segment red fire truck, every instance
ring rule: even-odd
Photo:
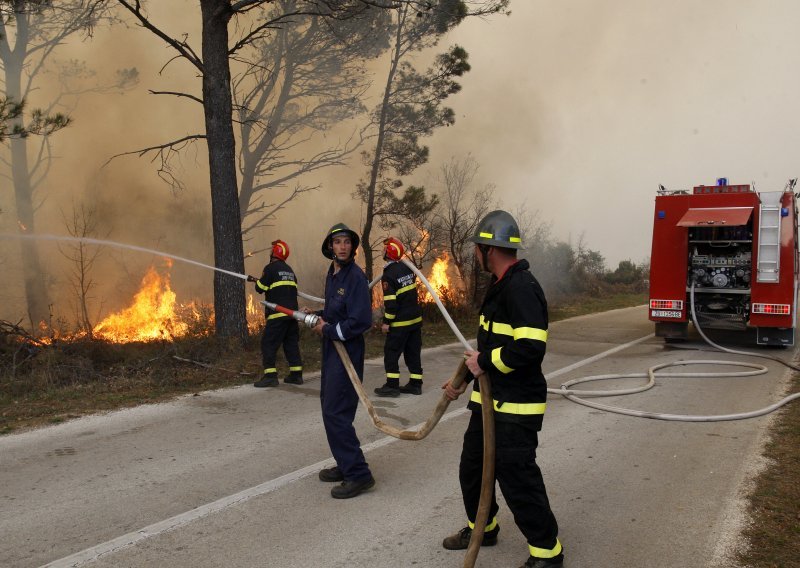
[[[649,319],[655,322],[656,335],[669,339],[685,338],[693,310],[701,329],[744,330],[755,327],[757,344],[786,346],[794,344],[798,285],[797,200],[793,190],[797,180],[790,180],[783,191],[759,192],[749,185],[729,185],[726,178],[720,178],[715,186],[696,186],[691,190],[670,191],[660,186],[655,202],[650,278]]]

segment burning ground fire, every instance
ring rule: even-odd
[[[143,342],[164,340],[171,341],[188,335],[192,330],[213,328],[214,320],[213,309],[209,306],[195,301],[185,304],[178,303],[176,293],[172,290],[169,270],[173,263],[168,262],[166,270],[161,273],[153,266],[148,269],[129,306],[108,316],[94,327],[92,333],[93,338],[117,343]],[[450,268],[449,257],[445,254],[433,264],[428,280],[442,299],[453,299],[455,290],[448,272]],[[246,308],[248,324],[251,333],[257,332],[263,324],[263,310],[252,294],[248,294]],[[422,302],[431,303],[435,300],[423,285]],[[74,339],[83,334],[75,334]],[[62,335],[60,339],[70,339]]]
[[[187,335],[193,324],[197,324],[206,319],[209,327],[213,327],[213,310],[195,302],[179,304],[175,293],[171,288],[169,271],[162,275],[152,265],[143,278],[139,289],[136,293],[130,306],[116,313],[110,315],[93,328],[93,337],[116,343],[143,342],[161,340],[173,340]],[[247,305],[248,325],[253,332],[259,325],[258,316],[264,312],[257,309],[253,296],[249,294]]]

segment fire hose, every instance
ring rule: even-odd
[[[683,360],[650,367],[646,373],[596,375],[572,380],[564,383],[558,389],[548,388],[548,393],[561,395],[575,403],[600,410],[635,417],[669,421],[692,422],[714,422],[740,420],[758,417],[772,412],[794,400],[800,399],[800,393],[794,393],[766,407],[749,412],[715,415],[692,415],[660,413],[643,411],[602,404],[585,400],[581,397],[617,396],[642,392],[655,386],[656,371],[672,366],[705,364],[746,367],[754,370],[737,372],[681,373],[658,373],[662,377],[741,377],[765,374],[769,371],[765,366],[747,362],[716,360]],[[695,328],[706,342],[717,350],[728,353],[770,359],[796,371],[800,371],[800,367],[773,356],[747,351],[742,351],[726,348],[715,343],[704,333],[697,320],[694,300],[695,286],[693,281],[690,292],[690,297],[692,320]],[[629,389],[591,391],[569,389],[574,385],[586,382],[647,377],[647,384]]]
[[[495,449],[494,409],[491,394],[491,387],[487,375],[483,373],[477,377],[480,387],[483,434],[483,459],[480,498],[473,529],[463,564],[463,568],[473,568],[479,552],[488,518],[494,487]],[[360,400],[365,407],[374,425],[379,431],[399,439],[417,441],[426,437],[440,420],[451,401],[443,393],[429,419],[417,430],[403,430],[387,424],[381,420],[363,387],[362,383],[342,342],[334,339],[333,343],[346,370],[352,384]],[[438,297],[435,290],[422,273],[404,257],[401,261],[408,266],[427,287],[449,325],[466,349],[473,350],[473,348],[460,332]],[[290,309],[268,301],[260,302],[270,309],[292,317],[311,329],[319,323],[320,316]],[[465,380],[468,370],[462,358],[449,384],[455,389],[459,389]],[[302,297],[324,303],[324,299],[298,293]],[[369,284],[371,289],[380,279],[379,277]]]

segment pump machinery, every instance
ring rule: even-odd
[[[670,191],[661,186],[656,197],[650,274],[649,319],[655,322],[656,335],[668,339],[685,339],[693,311],[697,325],[704,329],[746,330],[755,327],[757,344],[785,346],[793,345],[796,322],[796,303],[798,279],[797,198],[793,191],[797,180],[790,180],[783,191],[759,192],[749,185],[729,185],[727,179],[721,177],[715,186],[695,186],[692,191],[684,190]]]

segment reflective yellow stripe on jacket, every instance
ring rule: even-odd
[[[262,290],[265,291],[275,288],[279,286],[283,286],[288,285],[297,287],[297,283],[293,281],[289,280],[281,280],[275,282],[268,286],[265,286],[259,281],[256,282],[257,287]]]
[[[422,316],[410,320],[400,321],[396,321],[389,323],[390,327],[397,327],[413,325],[422,321]],[[385,317],[388,319],[391,319],[395,317],[394,315],[390,316],[386,315]]]
[[[548,334],[547,330],[530,327],[520,327],[514,328],[508,324],[492,322],[490,330],[490,322],[485,319],[482,314],[480,317],[480,326],[485,330],[500,335],[512,336],[514,340],[523,339],[531,339],[546,342]]]
[[[525,415],[540,415],[545,413],[546,403],[524,403],[504,402],[500,407],[497,400],[493,400],[494,411],[508,414]],[[481,405],[481,396],[479,392],[473,391],[470,396],[470,400]]]

